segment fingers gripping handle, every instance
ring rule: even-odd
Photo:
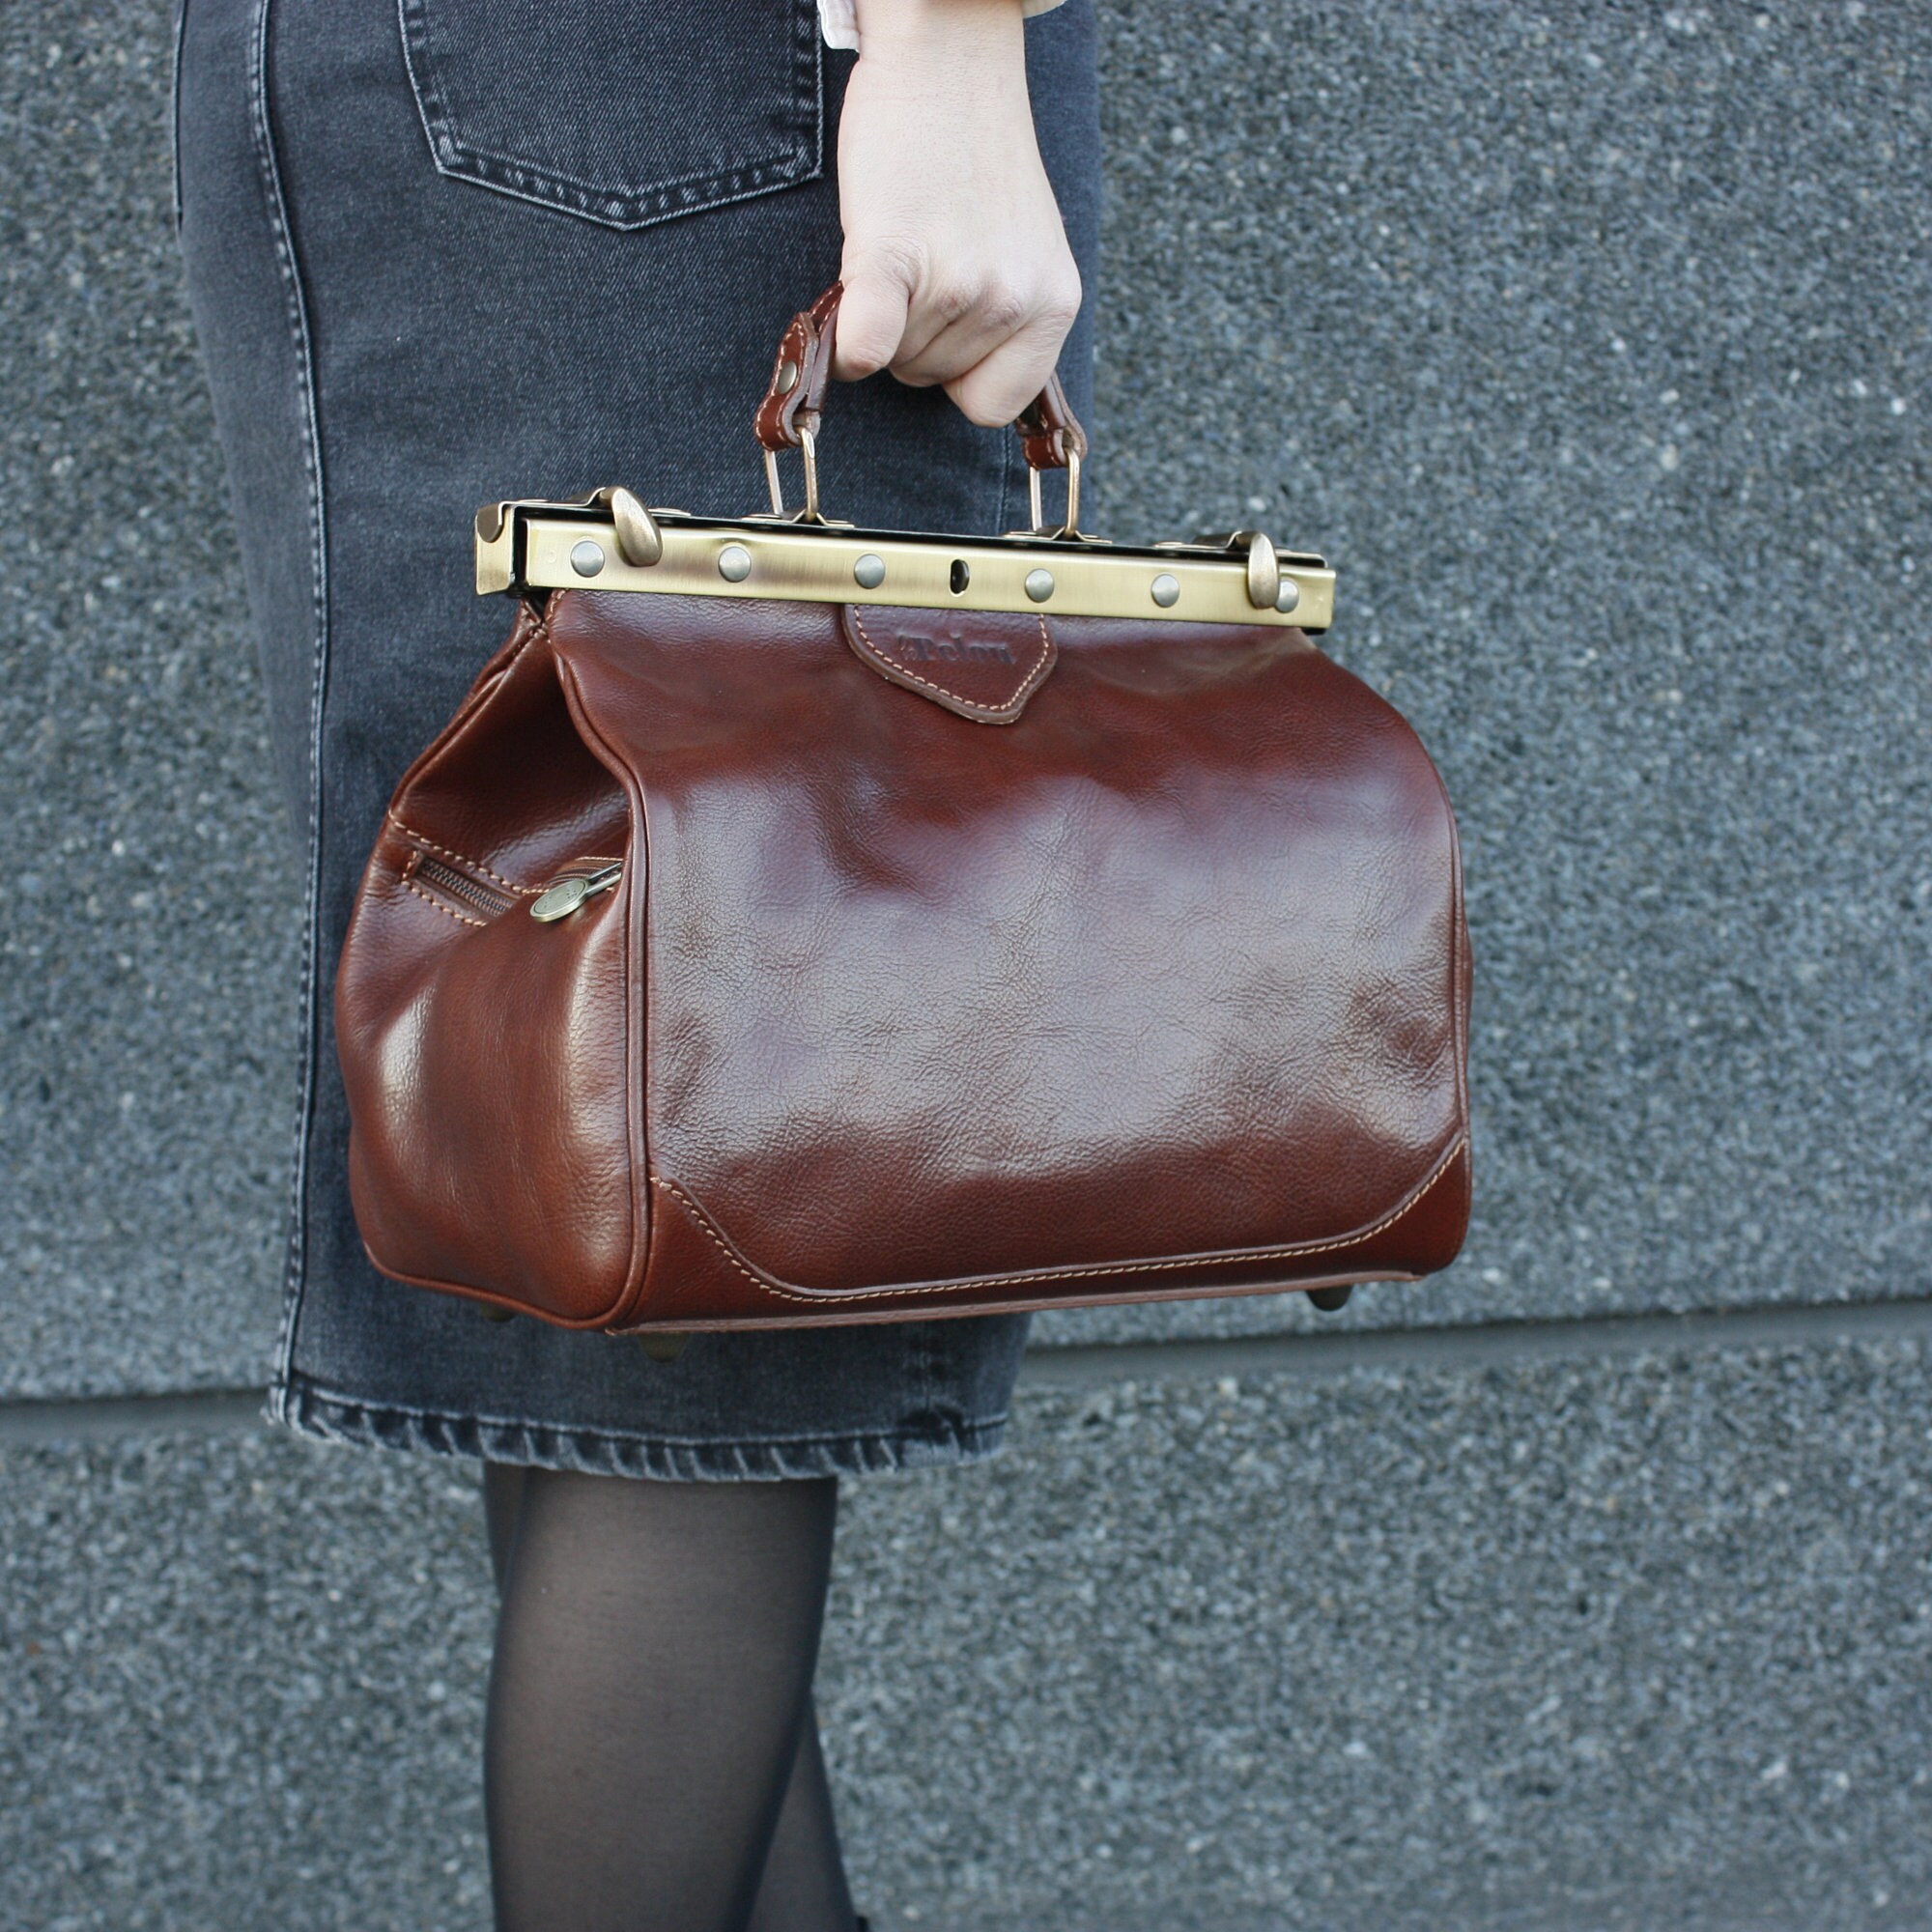
[[[754,418],[754,430],[761,446],[773,452],[801,446],[803,432],[817,430],[834,355],[837,314],[843,285],[836,282],[809,308],[796,314],[782,335],[775,359],[772,379]],[[1056,371],[1031,405],[1014,420],[1031,469],[1065,469],[1071,458],[1087,454],[1087,437],[1074,415]]]
[[[804,453],[808,500],[800,516],[806,522],[823,522],[818,510],[815,447],[834,355],[837,315],[843,285],[836,282],[810,306],[793,317],[779,345],[770,382],[754,416],[754,433],[764,451],[775,513],[784,514],[777,474],[777,454],[793,447]],[[1077,536],[1078,476],[1089,444],[1055,370],[1036,399],[1014,420],[1029,469],[1035,527],[1042,526],[1039,476],[1044,469],[1063,469],[1069,472],[1066,521],[1054,534]]]

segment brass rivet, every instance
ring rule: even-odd
[[[1178,580],[1171,573],[1161,573],[1153,579],[1151,587],[1151,600],[1159,607],[1165,609],[1172,608],[1179,600],[1180,587]]]
[[[867,589],[875,588],[885,580],[886,566],[883,559],[875,554],[867,553],[857,558],[853,567],[853,576],[859,585]]]
[[[1281,581],[1275,600],[1275,608],[1278,612],[1285,613],[1293,611],[1300,601],[1300,586],[1293,579],[1284,576]]]
[[[1037,568],[1028,574],[1024,582],[1024,588],[1029,598],[1036,603],[1041,603],[1052,597],[1055,587],[1055,581],[1051,572],[1043,568]]]
[[[590,578],[600,573],[605,565],[606,555],[601,546],[592,540],[584,539],[574,546],[570,553],[570,559],[573,569],[582,577]]]
[[[781,360],[776,373],[774,386],[776,393],[781,396],[788,394],[798,382],[800,373],[799,363],[790,358]]]
[[[747,580],[752,568],[752,556],[743,545],[731,544],[724,547],[718,556],[718,568],[721,576],[728,582],[739,582]]]

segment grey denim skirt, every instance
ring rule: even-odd
[[[469,526],[482,501],[626,482],[651,501],[725,514],[763,506],[762,468],[749,426],[783,323],[835,277],[841,245],[833,160],[849,55],[821,49],[814,0],[659,0],[615,10],[599,0],[185,0],[177,44],[178,217],[197,329],[223,443],[280,779],[306,879],[304,1041],[286,1303],[270,1413],[309,1436],[570,1469],[673,1479],[786,1478],[969,1462],[998,1445],[1026,1327],[1022,1317],[696,1336],[675,1363],[654,1363],[632,1342],[483,1318],[471,1304],[383,1279],[365,1260],[347,1196],[346,1114],[329,1018],[333,970],[357,879],[393,785],[508,631],[509,605],[472,595]],[[834,391],[820,459],[827,508],[867,526],[999,531],[1023,520],[1027,489],[1013,436],[968,425],[942,394],[880,379]],[[1072,0],[1027,28],[1029,72],[1043,155],[1090,288],[1097,226],[1099,151],[1093,0]],[[1091,403],[1091,324],[1084,313],[1062,360],[1076,411]]]

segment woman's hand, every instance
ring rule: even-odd
[[[860,56],[844,99],[837,160],[844,246],[833,374],[849,381],[885,368],[910,385],[942,384],[969,419],[987,425],[1009,423],[1042,388],[1080,304],[1080,279],[1037,144],[1027,93],[1020,0],[860,0]]]

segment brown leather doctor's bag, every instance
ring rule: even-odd
[[[477,588],[515,597],[512,635],[395,793],[360,888],[336,984],[340,1060],[351,1106],[353,1200],[371,1261],[388,1276],[569,1326],[639,1332],[657,1352],[685,1330],[858,1321],[1300,1289],[1334,1307],[1353,1282],[1423,1276],[1456,1256],[1468,1217],[1467,948],[1454,820],[1437,773],[1403,718],[1308,640],[1330,623],[1334,574],[1257,533],[1130,550],[1078,532],[1080,433],[1056,381],[1017,424],[1035,487],[1033,528],[962,538],[859,530],[820,516],[813,465],[838,288],[787,328],[757,420],[775,508],[736,520],[651,510],[622,488],[575,502],[502,501],[477,517]],[[804,453],[805,507],[782,508],[776,453]],[[1065,522],[1043,520],[1042,469],[1066,470]]]

